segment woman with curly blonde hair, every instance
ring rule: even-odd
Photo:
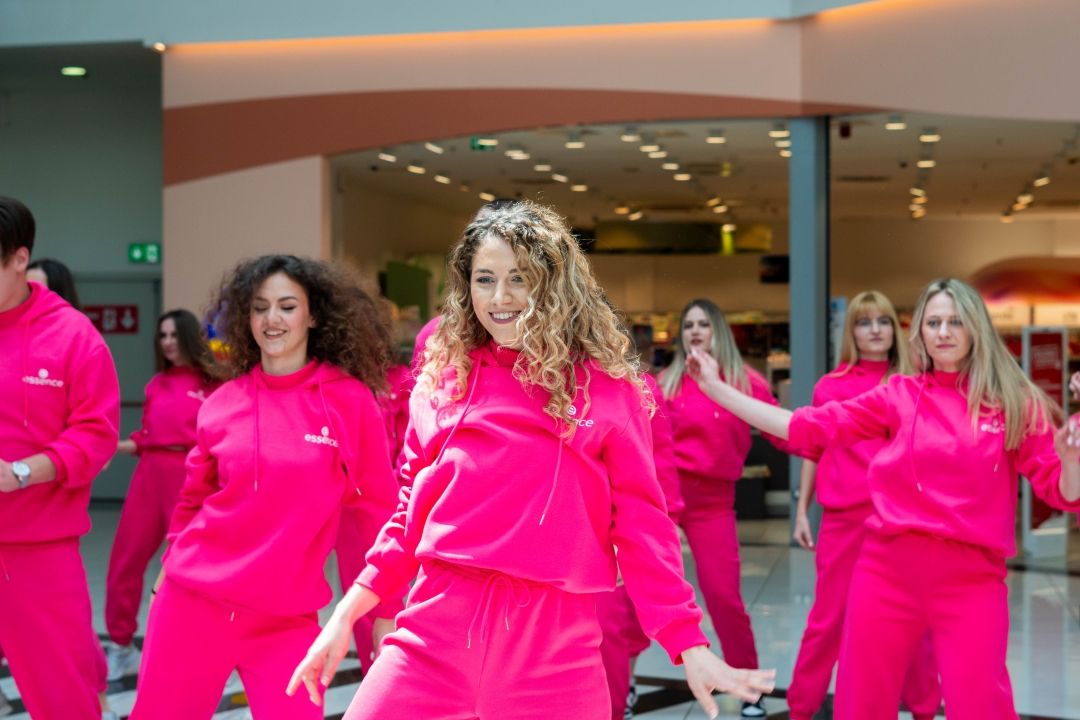
[[[1025,475],[1035,493],[1050,505],[1067,510],[1080,510],[1080,429],[1075,418],[1055,430],[1058,414],[1046,396],[1024,375],[993,327],[985,304],[973,287],[951,277],[930,282],[916,303],[911,334],[917,374],[898,374],[855,398],[789,411],[758,402],[720,381],[711,356],[695,351],[688,365],[712,399],[762,430],[788,438],[793,450],[807,456],[877,438],[886,441],[867,469],[872,508],[847,596],[836,689],[835,716],[839,720],[895,720],[906,673],[920,640],[929,630],[940,675],[942,692],[950,720],[1016,719],[1006,661],[1009,621],[1005,559],[1015,553],[1015,518],[1019,474]]]
[[[163,574],[150,615],[133,719],[196,720],[213,716],[230,673],[238,669],[255,718],[321,719],[323,713],[306,701],[283,693],[295,660],[319,634],[317,613],[332,597],[323,569],[341,523],[354,524],[368,547],[392,513],[397,486],[392,474],[381,413],[372,390],[383,385],[389,352],[389,333],[375,304],[346,274],[322,262],[285,255],[271,255],[243,262],[225,279],[214,307],[222,308],[221,330],[228,347],[231,379],[206,400],[198,415],[195,447],[187,457],[187,476],[169,528]],[[386,593],[387,605],[373,613],[384,627],[392,623],[394,597]]]
[[[345,654],[351,623],[420,574],[408,602],[345,716],[349,720],[390,717],[405,709],[427,718],[500,718],[559,717],[608,720],[610,705],[599,649],[601,636],[593,594],[613,589],[619,569],[645,628],[686,670],[691,689],[713,717],[718,712],[710,691],[723,690],[751,699],[772,688],[772,673],[734,670],[708,652],[692,590],[682,577],[680,545],[655,476],[649,427],[652,397],[639,376],[635,354],[568,227],[552,210],[526,201],[496,209],[471,223],[451,253],[443,320],[425,348],[426,361],[412,398],[401,503],[368,557],[368,564],[292,677],[289,693],[303,683],[315,703]]]

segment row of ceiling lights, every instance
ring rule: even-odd
[[[1039,170],[1031,181],[1026,183],[1007,209],[1001,215],[1001,221],[1008,223],[1013,221],[1014,215],[1031,207],[1035,200],[1035,191],[1046,186],[1051,183],[1051,174],[1055,163],[1075,153],[1080,139],[1080,125],[1076,125],[1073,136],[1065,139],[1061,149],[1046,163]]]
[[[920,145],[920,154],[916,164],[918,171],[915,185],[910,188],[910,199],[908,208],[912,219],[917,220],[921,219],[927,215],[929,199],[926,188],[929,183],[931,170],[936,167],[936,161],[933,157],[935,147],[943,138],[936,128],[928,127],[923,130],[918,137]],[[890,119],[890,123],[885,124],[887,129],[897,130],[907,128],[903,122]]]

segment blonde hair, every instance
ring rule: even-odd
[[[988,310],[978,292],[968,284],[954,278],[943,278],[931,282],[920,295],[913,317],[911,341],[916,369],[925,373],[933,369],[933,362],[928,353],[922,334],[927,302],[942,292],[952,299],[961,322],[971,337],[972,344],[968,355],[963,359],[960,370],[968,381],[967,398],[968,410],[974,425],[985,411],[1001,411],[1005,418],[1005,445],[1008,450],[1016,449],[1028,433],[1043,431],[1060,418],[1061,412],[1045,393],[1028,378],[1008,350],[993,326]]]
[[[584,383],[580,389],[575,368],[592,359],[611,378],[629,380],[639,391],[644,406],[652,411],[656,404],[640,376],[639,360],[628,335],[604,295],[583,252],[562,218],[552,209],[524,199],[478,214],[449,254],[447,284],[441,323],[426,345],[426,362],[420,373],[420,381],[429,388],[437,388],[445,370],[451,367],[455,374],[454,400],[464,396],[472,362],[467,353],[489,341],[489,335],[477,317],[471,302],[472,261],[481,243],[490,238],[506,241],[514,253],[519,271],[525,278],[529,290],[527,307],[518,318],[521,351],[512,372],[524,387],[540,387],[550,395],[543,411],[557,421],[565,438],[572,435],[576,425],[567,421],[569,409],[579,389],[585,390],[585,411],[589,406],[589,369],[586,365]]]
[[[679,392],[686,370],[686,361],[687,353],[682,341],[682,331],[688,313],[695,307],[701,309],[708,317],[712,331],[712,339],[709,350],[711,355],[716,359],[723,379],[745,393],[750,393],[750,385],[743,361],[729,326],[720,308],[708,299],[693,299],[685,306],[680,316],[678,331],[675,338],[673,359],[661,376],[660,384],[664,399],[670,399]]]
[[[854,335],[855,326],[858,321],[876,312],[889,318],[893,327],[893,341],[888,353],[889,368],[883,382],[892,374],[910,375],[912,371],[911,361],[906,340],[902,333],[898,316],[892,303],[883,293],[875,290],[869,290],[857,294],[850,302],[845,319],[838,362],[838,368],[833,375],[845,375],[861,358]]]

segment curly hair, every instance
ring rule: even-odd
[[[424,385],[437,388],[444,371],[452,367],[456,380],[454,399],[463,398],[472,363],[467,353],[489,341],[489,335],[475,314],[471,299],[471,275],[473,258],[483,241],[492,238],[508,242],[528,286],[528,304],[517,320],[521,349],[513,374],[524,387],[538,387],[550,393],[544,411],[561,425],[564,436],[572,435],[576,425],[567,421],[568,411],[579,388],[576,367],[592,359],[611,378],[630,380],[638,389],[644,406],[653,412],[656,403],[640,376],[640,361],[624,327],[602,291],[587,260],[563,219],[553,209],[522,199],[477,215],[450,253],[447,276],[447,292],[439,327],[428,341],[425,354],[427,361],[420,373]],[[589,407],[589,374],[586,366],[583,385],[585,408]]]
[[[251,307],[255,293],[266,279],[278,273],[284,274],[303,288],[307,295],[311,315],[316,324],[309,331],[307,351],[310,357],[335,365],[376,391],[384,390],[392,349],[391,334],[385,316],[371,296],[360,288],[352,274],[328,263],[289,255],[269,255],[242,261],[224,278],[211,306],[220,311],[218,326],[228,348],[228,369],[233,378],[248,372],[260,362],[261,352],[250,330]]]

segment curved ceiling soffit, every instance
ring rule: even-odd
[[[1080,257],[1055,257],[1042,256],[1009,258],[989,264],[972,274],[970,282],[988,302],[1006,302],[1010,301],[1031,303],[1056,302],[1076,302],[1080,297]]]
[[[164,182],[166,186],[250,168],[307,157],[331,155],[435,139],[554,126],[738,118],[770,118],[842,113],[878,112],[880,108],[728,96],[675,93],[551,88],[547,89],[453,89],[367,92],[287,97],[169,108],[163,111]]]

